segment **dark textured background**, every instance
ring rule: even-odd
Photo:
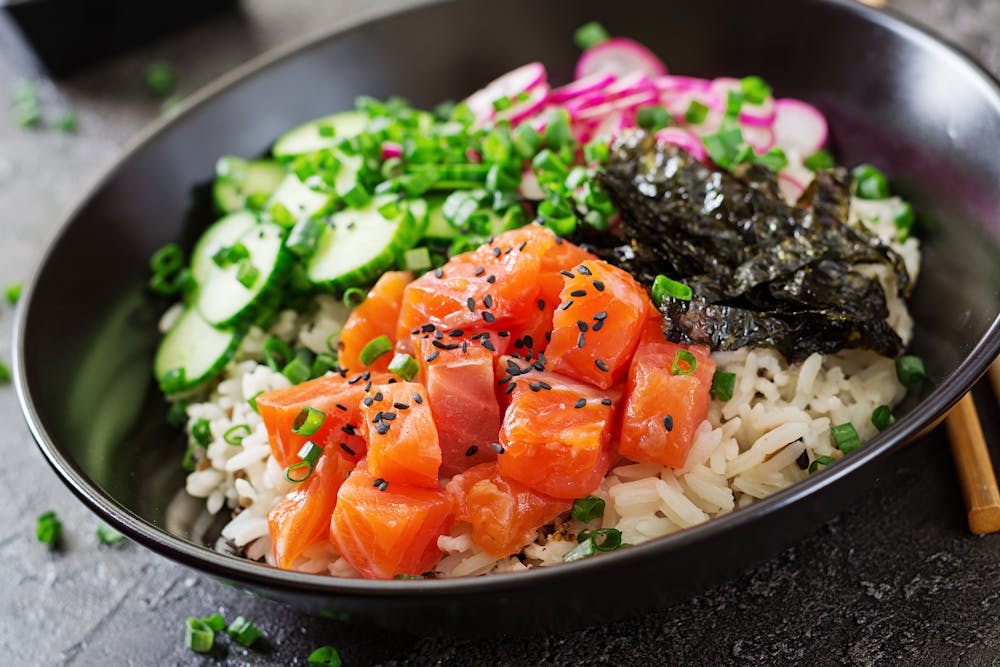
[[[850,509],[803,542],[731,582],[675,606],[585,631],[527,638],[466,641],[411,638],[305,616],[279,604],[250,597],[128,543],[105,548],[93,537],[98,521],[74,499],[42,460],[19,415],[11,387],[0,388],[0,459],[0,651],[0,665],[301,665],[312,648],[327,643],[338,647],[346,665],[582,665],[597,664],[770,665],[781,664],[1000,665],[1000,535],[977,539],[966,532],[963,508],[947,446],[940,430],[894,458],[892,469]],[[0,285],[26,277],[63,216],[121,151],[124,144],[158,113],[158,103],[145,93],[141,71],[154,58],[176,64],[182,93],[190,92],[248,58],[367,6],[406,3],[399,0],[250,0],[245,18],[219,17],[57,85],[41,82],[46,109],[68,104],[80,114],[80,132],[75,136],[20,130],[0,103]],[[994,0],[893,0],[890,5],[941,32],[973,53],[992,71],[1000,74],[1000,4]],[[256,621],[267,637],[265,648],[251,651],[219,639],[223,649],[204,659],[183,648],[183,624],[188,615],[204,616],[218,611],[231,618],[240,613]],[[34,540],[35,516],[50,507],[58,512],[66,526],[62,549],[52,554]],[[984,385],[977,398],[999,462],[1000,427],[996,402]],[[0,87],[34,73],[12,54],[0,52]],[[0,319],[0,355],[6,355],[12,311],[4,306]]]

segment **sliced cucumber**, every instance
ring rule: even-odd
[[[335,197],[334,195],[317,191],[307,186],[294,174],[288,174],[280,183],[265,206],[265,211],[270,212],[275,205],[281,205],[292,217],[292,222],[305,217],[313,217],[326,210],[332,203]],[[337,179],[339,184],[340,175],[338,174]]]
[[[359,111],[345,111],[308,121],[284,134],[276,141],[272,149],[272,154],[276,157],[288,157],[334,147],[344,139],[358,135],[366,129],[369,119],[366,113]]]
[[[415,232],[418,239],[423,236],[428,223],[428,206],[427,201],[421,198],[417,198],[404,201],[403,203],[408,211],[413,215],[415,227]]]
[[[319,241],[316,251],[307,265],[307,275],[314,284],[333,290],[341,290],[354,286],[368,285],[375,281],[382,272],[393,267],[398,256],[417,242],[419,230],[411,212],[400,207],[400,215],[388,220],[379,212],[379,208],[392,201],[392,195],[377,198],[364,209],[347,209],[334,215]]]
[[[249,256],[240,262],[224,267],[214,266],[197,293],[196,300],[197,309],[209,324],[222,327],[245,321],[253,317],[263,304],[268,304],[274,291],[280,289],[292,261],[289,251],[284,248],[284,231],[280,226],[269,223],[262,223],[249,230],[238,241],[246,248]],[[249,271],[255,274],[247,287],[240,280],[241,272]]]
[[[457,237],[460,233],[459,229],[450,223],[444,216],[442,207],[444,198],[439,198],[430,202],[427,218],[427,222],[422,233],[423,238],[440,241],[449,241]]]
[[[271,160],[260,160],[248,161],[236,157],[226,156],[217,161],[217,177],[213,187],[213,196],[216,206],[224,213],[244,209],[248,195],[269,196],[286,176],[287,172],[281,164]]]
[[[212,326],[194,309],[189,308],[180,317],[161,341],[154,362],[154,373],[164,392],[170,395],[182,394],[195,390],[220,372],[235,354],[243,335],[236,329],[220,329]]]
[[[196,282],[201,285],[215,266],[212,256],[221,248],[230,246],[237,242],[249,229],[257,224],[257,219],[255,215],[247,211],[239,211],[230,214],[220,219],[208,228],[200,237],[192,252],[191,261],[191,272]]]

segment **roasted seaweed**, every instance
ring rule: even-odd
[[[901,257],[862,227],[848,224],[851,181],[845,169],[822,170],[794,207],[781,198],[774,173],[762,165],[750,165],[733,173],[708,168],[677,148],[660,145],[642,132],[625,133],[613,146],[610,159],[597,177],[621,213],[623,223],[616,235],[593,233],[578,240],[607,260],[618,265],[649,285],[659,273],[689,284],[694,294],[690,301],[667,297],[662,304],[665,337],[675,342],[708,344],[722,350],[761,345],[774,346],[794,362],[814,352],[830,353],[843,348],[867,348],[888,356],[897,356],[903,343],[886,321],[888,309],[882,284],[858,270],[859,265],[882,264],[890,266],[905,297],[911,284]]]

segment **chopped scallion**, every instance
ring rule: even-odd
[[[313,466],[305,461],[300,461],[287,466],[284,471],[284,476],[287,481],[294,483],[301,483],[306,481],[313,473]]]
[[[163,62],[150,63],[146,68],[144,76],[147,89],[153,96],[160,97],[164,97],[170,93],[174,88],[176,84],[176,73],[174,69],[170,64]]]
[[[835,164],[834,160],[831,154],[825,150],[821,149],[805,158],[804,165],[813,172],[833,168]]]
[[[329,371],[334,370],[337,366],[337,358],[331,354],[323,353],[319,353],[313,361],[310,373],[310,378],[317,378],[326,375]]]
[[[359,361],[365,366],[369,366],[382,356],[392,351],[393,347],[392,341],[385,335],[381,335],[368,342],[361,351],[359,355]]]
[[[651,290],[653,299],[657,306],[661,306],[666,297],[674,298],[685,301],[691,301],[693,294],[692,290],[688,285],[671,279],[661,274],[656,277]]]
[[[112,545],[124,540],[124,535],[120,532],[107,524],[101,523],[97,528],[95,532],[97,537],[100,542],[106,545]]]
[[[827,456],[820,456],[815,459],[808,467],[808,473],[812,474],[816,472],[819,466],[827,466],[837,461],[833,457]]]
[[[894,216],[894,223],[896,230],[895,239],[901,243],[906,241],[911,234],[915,221],[915,216],[911,205],[906,202],[902,202],[900,207]]]
[[[862,446],[860,437],[853,425],[849,422],[831,427],[831,434],[838,448],[845,454],[849,454]]]
[[[606,505],[605,500],[597,496],[589,495],[587,497],[574,500],[571,510],[571,515],[573,519],[586,523],[591,521],[603,515]]]
[[[252,623],[243,616],[239,616],[227,627],[227,632],[232,639],[246,647],[250,647],[263,636],[260,630]]]
[[[150,259],[150,268],[154,274],[167,275],[171,274],[182,267],[184,262],[183,252],[177,244],[173,243],[169,243],[155,252]]]
[[[788,160],[786,155],[782,149],[778,147],[773,147],[765,153],[754,158],[755,162],[764,166],[777,173],[784,169],[788,164]]]
[[[237,271],[236,277],[237,281],[247,289],[251,289],[256,282],[260,274],[259,270],[247,259],[240,262]]]
[[[879,431],[883,431],[890,426],[896,421],[890,409],[887,405],[882,405],[875,408],[871,416],[871,422]]]
[[[861,164],[851,172],[855,182],[855,195],[862,199],[873,200],[887,199],[890,195],[888,182],[884,174],[879,170],[873,166],[868,164]]]
[[[921,383],[926,380],[926,374],[923,362],[919,357],[912,355],[903,355],[895,360],[897,376],[901,384],[906,387],[911,387]]]
[[[734,391],[736,377],[735,373],[716,370],[713,376],[711,390],[713,397],[718,400],[727,401],[731,399]]]
[[[661,106],[646,106],[638,109],[636,119],[638,126],[649,131],[655,131],[665,127],[671,122],[672,117],[668,110]]]
[[[265,392],[262,390],[253,395],[247,402],[249,406],[253,409],[255,413],[259,414],[259,408],[257,404],[257,398]]]
[[[249,425],[245,424],[237,424],[226,430],[223,436],[224,441],[228,444],[235,446],[242,446],[242,440],[251,433],[251,429]]]
[[[225,629],[226,625],[224,617],[221,614],[217,613],[200,619],[204,623],[215,632],[219,632]]]
[[[288,344],[280,338],[276,337],[271,337],[264,342],[262,355],[265,362],[272,370],[279,371],[292,359],[294,355]]]
[[[690,351],[683,349],[679,349],[676,353],[672,363],[671,372],[672,375],[692,375],[695,371],[697,367],[697,359]]]
[[[300,356],[296,356],[287,364],[282,368],[281,373],[294,385],[300,384],[310,379],[312,370],[311,366],[312,360],[308,360]]]
[[[416,377],[419,372],[419,364],[414,358],[407,354],[403,353],[395,353],[387,369],[405,381],[411,381]]]
[[[349,308],[354,308],[356,307],[365,301],[367,295],[365,291],[357,287],[352,287],[345,290],[342,299],[344,304]]]
[[[705,121],[708,116],[710,110],[708,106],[697,100],[691,100],[691,101],[685,114],[685,121],[690,124],[699,124]]]
[[[306,406],[297,414],[292,424],[292,433],[308,437],[314,435],[322,426],[326,418],[326,413],[310,406]]]
[[[37,520],[36,531],[36,538],[41,542],[50,546],[54,546],[58,541],[60,537],[62,528],[62,524],[54,511],[50,510],[40,515]]]
[[[209,420],[202,418],[200,418],[191,425],[191,434],[196,442],[201,445],[206,447],[212,442],[213,438]]]
[[[7,364],[1,361],[0,362],[0,382],[9,382],[12,378],[12,374],[11,370]]]
[[[5,295],[9,304],[14,305],[19,301],[23,287],[22,282],[12,282],[5,287]]]
[[[289,233],[285,246],[292,252],[300,257],[307,257],[313,254],[325,228],[323,223],[313,218],[303,218],[294,225]]]
[[[324,452],[323,448],[317,445],[311,441],[307,441],[300,449],[297,455],[303,461],[314,467],[319,458]]]
[[[330,646],[324,646],[314,650],[307,658],[307,663],[312,667],[341,667],[342,663],[339,655],[336,649]]]
[[[585,50],[608,40],[610,36],[606,29],[598,22],[588,22],[576,30],[574,34],[574,41],[580,49]]]
[[[771,88],[758,76],[749,76],[741,79],[740,84],[742,95],[746,102],[756,105],[762,104],[772,93]]]
[[[194,617],[189,617],[186,622],[185,643],[187,647],[193,651],[200,653],[207,653],[212,650],[214,643],[214,633],[211,627],[202,620]]]

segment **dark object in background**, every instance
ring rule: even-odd
[[[167,2],[152,2],[136,0],[0,0],[0,50],[7,52],[26,51],[53,77],[67,76],[101,59],[112,56],[219,12],[234,9],[238,4],[236,0],[171,0]]]

